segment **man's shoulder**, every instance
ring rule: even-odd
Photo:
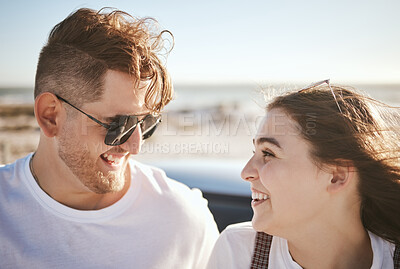
[[[18,160],[12,163],[8,163],[4,164],[5,163],[0,163],[0,176],[4,174],[6,174],[13,170],[14,170],[16,164]]]
[[[135,174],[139,172],[144,173],[146,176],[151,177],[155,177],[153,176],[160,177],[166,177],[166,176],[165,172],[161,169],[155,166],[148,164],[143,163],[138,161],[131,158],[130,161],[131,168]]]
[[[213,230],[217,235],[217,229],[213,217],[208,208],[208,201],[203,196],[202,192],[198,189],[194,188],[192,189],[182,183],[168,177],[162,169],[135,161],[130,162],[132,166],[131,168],[134,173],[133,180],[135,175],[139,177],[142,173],[141,194],[146,196],[151,197],[151,201],[163,206],[170,216],[172,215],[182,223],[186,223],[187,229],[191,230],[194,226],[198,229],[204,229],[203,223],[208,223]]]
[[[27,173],[29,159],[31,155],[26,156],[26,157],[19,159],[12,163],[7,164],[0,167],[0,212],[7,208],[16,201],[22,201],[27,196],[25,196],[27,189],[26,187]]]
[[[141,175],[145,177],[146,183],[151,184],[155,188],[161,193],[173,192],[174,194],[178,193],[182,195],[187,194],[193,194],[193,192],[199,192],[199,190],[192,190],[186,185],[174,179],[170,178],[166,175],[165,171],[155,166],[147,164],[142,163],[135,160],[131,160],[130,164],[133,166],[131,168],[134,176],[139,176]]]
[[[11,180],[17,177],[18,177],[18,173],[22,171],[25,167],[26,161],[30,158],[31,154],[17,160],[12,163],[6,164],[0,164],[0,177],[1,183],[2,183],[7,180]]]

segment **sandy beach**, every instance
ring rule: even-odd
[[[5,164],[13,161],[24,156],[28,153],[34,151],[38,144],[40,131],[35,118],[34,119],[33,105],[27,104],[16,105],[8,104],[0,106],[0,163]]]

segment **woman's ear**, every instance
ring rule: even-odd
[[[356,177],[356,170],[352,162],[348,161],[342,161],[341,160],[340,165],[336,165],[332,167],[332,172],[330,181],[328,184],[328,192],[333,193],[335,193],[345,189],[349,184],[353,182]]]
[[[36,97],[35,102],[34,110],[36,119],[39,125],[45,136],[49,137],[53,137],[57,135],[60,129],[60,122],[62,107],[61,103],[53,93],[45,92]]]

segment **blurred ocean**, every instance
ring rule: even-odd
[[[153,162],[157,160],[174,160],[192,158],[197,159],[202,158],[224,160],[233,159],[248,160],[251,156],[254,147],[252,141],[256,133],[258,125],[264,114],[265,101],[261,91],[272,92],[272,96],[288,90],[299,89],[306,85],[268,85],[264,87],[257,85],[175,85],[175,98],[166,108],[163,117],[163,121],[157,131],[142,147],[141,154],[134,157],[142,161]],[[33,88],[9,88],[0,90],[0,110],[8,109],[17,115],[0,116],[0,163],[11,162],[35,150],[39,139],[39,130],[36,120],[33,116],[31,104],[33,104]],[[365,92],[374,98],[394,106],[400,107],[400,85],[360,85],[354,87]]]
[[[201,109],[218,106],[240,107],[246,111],[256,103],[261,104],[263,98],[259,91],[263,89],[290,89],[303,87],[305,85],[272,85],[262,86],[261,85],[247,85],[175,85],[175,99],[165,108],[169,111],[184,110],[192,110]],[[357,89],[362,90],[374,98],[394,106],[400,106],[400,84],[396,85],[352,85]],[[33,88],[0,88],[0,104],[26,104],[33,103]]]

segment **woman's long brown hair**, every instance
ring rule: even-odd
[[[320,86],[299,92],[291,92],[275,98],[268,106],[268,110],[275,108],[281,108],[294,120],[299,124],[302,137],[311,144],[311,156],[317,164],[331,164],[344,165],[350,162],[359,174],[359,184],[358,188],[361,201],[360,216],[365,228],[383,238],[394,243],[399,243],[400,239],[400,135],[399,128],[400,122],[399,109],[391,107],[357,92],[352,88],[331,86],[337,98],[336,102],[328,86]]]

